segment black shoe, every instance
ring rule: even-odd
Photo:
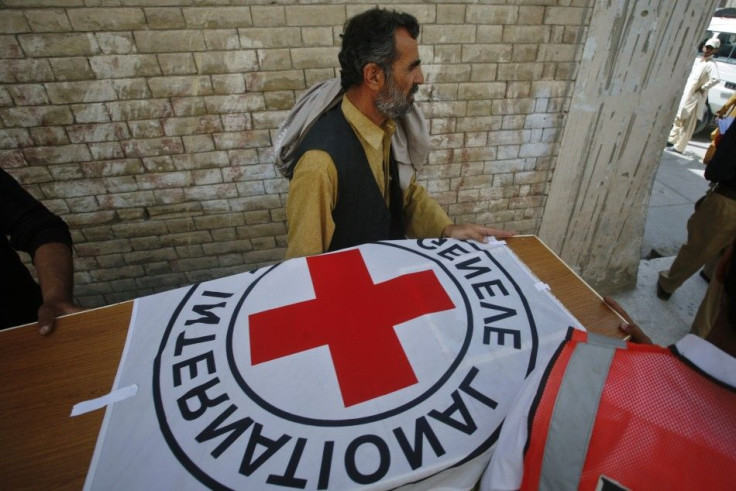
[[[663,257],[663,255],[659,253],[656,249],[651,249],[649,253],[645,256],[644,255],[643,259],[648,260],[655,259]]]
[[[665,291],[657,281],[657,297],[663,300],[668,300],[671,296],[672,294]]]
[[[711,279],[705,274],[703,270],[700,270],[699,274],[701,278],[707,282],[708,283],[710,283]]]
[[[677,150],[673,147],[667,147],[666,150],[672,152],[682,155],[682,152],[681,152]]]
[[[670,147],[674,146],[674,144],[668,141],[666,144],[666,147]]]

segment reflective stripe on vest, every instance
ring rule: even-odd
[[[652,345],[627,345],[625,349],[614,349],[610,344],[622,347],[619,341],[597,337],[583,332],[571,331],[547,369],[529,414],[530,422],[521,490],[566,489],[594,490],[604,481],[615,487],[630,489],[684,489],[733,490],[736,480],[736,388],[713,379],[669,349]]]
[[[588,333],[588,343],[578,343],[575,348],[568,364],[563,381],[558,394],[551,421],[543,458],[539,489],[545,490],[576,489],[579,482],[599,404],[601,394],[610,366],[616,348],[626,348],[626,343],[620,340],[591,333]]]

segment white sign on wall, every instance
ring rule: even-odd
[[[386,489],[421,480],[447,469],[461,473],[463,463],[487,457],[507,410],[524,378],[556,348],[570,325],[578,325],[502,243],[487,245],[449,240],[381,242],[293,261],[136,300],[128,339],[114,389],[137,386],[137,395],[109,406],[86,483],[88,489],[202,488],[259,489],[347,489],[363,487]]]

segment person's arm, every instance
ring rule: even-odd
[[[436,238],[441,236],[442,232],[447,226],[452,224],[452,220],[447,215],[437,201],[430,197],[426,190],[420,185],[416,183],[415,176],[412,176],[411,181],[403,193],[404,197],[404,212],[405,230],[408,237],[415,238]]]
[[[710,68],[707,72],[707,78],[701,88],[702,93],[707,93],[709,89],[717,84],[719,80],[717,67],[716,69],[715,64],[714,62],[713,65],[708,68]]]
[[[408,236],[416,238],[452,238],[460,240],[467,240],[471,239],[481,242],[487,242],[487,237],[492,236],[500,239],[512,237],[516,233],[475,224],[453,224],[452,221],[438,203],[430,197],[426,190],[415,182],[415,178],[413,176],[411,182],[404,194],[405,203],[404,216],[406,223],[406,231]]]
[[[691,93],[695,94],[706,95],[709,89],[717,84],[719,80],[718,75],[718,71],[714,62],[703,62],[701,66],[701,71],[693,86]]]
[[[492,228],[476,224],[453,224],[446,227],[443,231],[441,236],[461,240],[465,240],[472,239],[481,242],[486,243],[491,236],[497,239],[504,239],[514,236],[516,232]]]
[[[335,227],[332,215],[337,200],[337,171],[328,153],[318,150],[313,150],[305,153],[296,165],[289,187],[286,209],[288,229],[286,259],[319,254],[327,250],[331,242]]]
[[[51,212],[24,189],[6,172],[0,169],[0,231],[10,237],[10,245],[15,249],[30,254],[36,269],[42,295],[42,303],[38,312],[39,332],[44,335],[51,333],[53,329],[55,316],[80,311],[81,307],[73,303],[73,278],[72,241],[67,224],[59,217]]]
[[[40,335],[48,335],[53,331],[56,317],[62,315],[78,312],[84,309],[73,302],[73,262],[71,250],[66,244],[55,242],[42,244],[36,249],[33,260],[42,294],[43,302],[38,311],[38,323]]]
[[[613,299],[609,297],[604,297],[604,302],[613,310],[623,317],[626,320],[618,326],[620,330],[630,336],[630,341],[641,344],[653,344],[651,339],[644,332],[633,320],[623,308]]]

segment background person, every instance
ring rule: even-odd
[[[0,329],[38,321],[40,333],[46,335],[53,330],[55,317],[83,310],[73,302],[73,278],[72,241],[67,224],[47,209],[27,192],[4,170],[0,170],[0,260]],[[31,255],[40,285],[35,282],[27,268],[23,265],[16,250],[24,251]]]
[[[485,241],[487,236],[508,237],[513,233],[473,224],[454,224],[444,211],[412,177],[405,189],[400,186],[397,165],[391,151],[391,138],[396,128],[394,120],[409,111],[414,102],[414,95],[424,80],[416,40],[420,28],[415,18],[409,14],[373,8],[349,19],[344,30],[342,46],[339,56],[343,96],[341,102],[322,116],[307,133],[296,153],[297,162],[290,182],[286,211],[288,226],[286,258],[310,255],[385,239],[444,237]]]
[[[695,62],[688,78],[668,140],[667,145],[677,152],[682,153],[692,136],[698,121],[703,112],[709,89],[717,83],[719,79],[718,68],[712,58],[720,46],[720,39],[712,38],[705,42],[702,58]]]
[[[710,162],[706,167],[705,178],[712,182],[712,187],[699,203],[687,223],[687,241],[681,247],[669,270],[659,272],[657,286],[657,296],[666,301],[676,289],[699,269],[718,256],[736,237],[736,125],[731,125],[722,137]]]

